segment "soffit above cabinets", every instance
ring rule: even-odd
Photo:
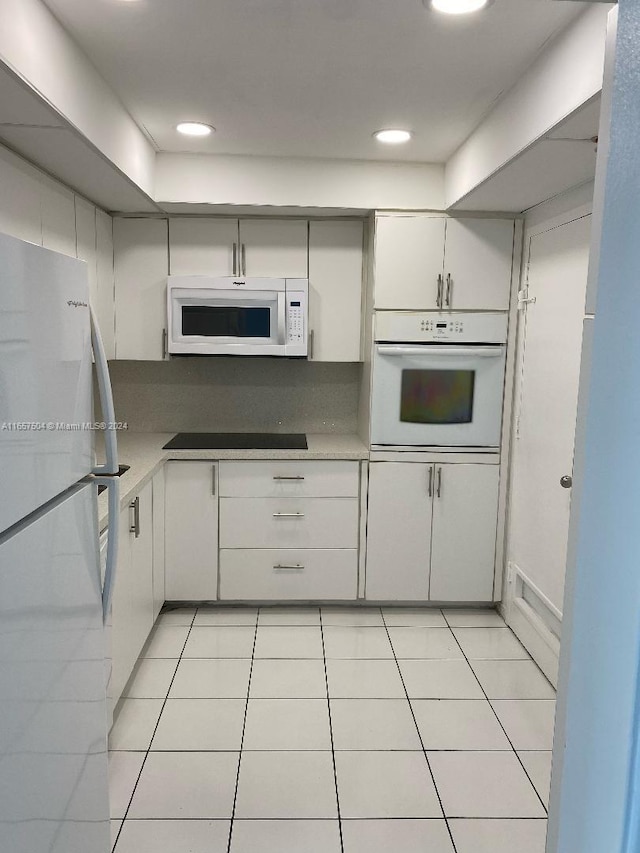
[[[145,129],[161,151],[424,162],[443,162],[459,146],[497,100],[526,70],[545,44],[585,10],[587,3],[552,3],[547,0],[497,0],[479,15],[455,19],[428,11],[420,0],[207,0],[136,0],[44,0],[89,57],[141,127]],[[393,125],[413,129],[416,137],[406,146],[382,146],[371,137],[375,130]],[[182,120],[199,120],[215,125],[217,132],[204,140],[190,140],[175,133],[175,124]]]
[[[159,208],[81,135],[74,129],[26,83],[0,64],[0,141],[25,158],[106,210],[157,212]]]
[[[601,97],[597,97],[558,125],[457,203],[451,210],[460,211],[496,211],[520,213],[565,191],[594,180],[597,154],[596,145],[591,139],[598,134]]]

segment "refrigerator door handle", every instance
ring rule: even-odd
[[[91,330],[92,345],[94,356],[103,418],[106,423],[105,436],[105,445],[106,463],[95,467],[92,473],[99,475],[117,475],[119,467],[115,423],[115,414],[112,390],[106,354],[96,317],[92,306],[90,306]]]
[[[97,485],[105,485],[108,490],[108,530],[105,572],[102,594],[103,622],[106,624],[111,606],[112,596],[116,578],[117,560],[120,530],[120,497],[119,480],[115,477],[106,476],[104,477],[97,477],[92,481]]]

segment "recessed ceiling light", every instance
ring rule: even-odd
[[[389,144],[399,144],[407,142],[411,139],[412,135],[410,131],[398,129],[384,129],[375,132],[373,135],[378,141]]]
[[[433,10],[452,15],[461,15],[475,12],[487,6],[493,0],[423,0],[425,5],[429,5]]]
[[[181,122],[176,127],[177,131],[185,135],[202,137],[210,135],[216,129],[211,126],[200,122]]]

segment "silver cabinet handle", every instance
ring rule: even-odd
[[[280,570],[291,570],[300,571],[305,569],[304,565],[300,564],[277,564],[273,566],[273,569],[277,571]]]
[[[273,476],[273,481],[304,481],[306,477],[298,475],[296,476]]]
[[[438,308],[442,308],[443,290],[443,277],[440,273],[437,278],[437,290],[436,305]]]
[[[433,492],[433,476],[434,470],[433,466],[429,466],[428,479],[428,496],[432,498]]]
[[[216,496],[216,467],[214,464],[212,467],[212,496]]]
[[[130,532],[134,533],[136,540],[140,535],[140,499],[138,495],[130,504],[130,508],[133,509],[133,522],[130,527]]]
[[[237,271],[237,244],[238,243],[234,242],[232,252],[232,266],[233,270],[232,273],[234,276],[238,274]]]
[[[164,361],[167,357],[167,329],[165,328],[163,329],[162,344],[162,358]]]
[[[563,475],[560,480],[560,484],[563,488],[568,489],[572,487],[572,476],[568,475]]]
[[[314,342],[315,334],[312,328],[309,333],[309,349],[308,356],[309,360],[313,360],[314,356]]]
[[[243,242],[241,245],[241,275],[246,276],[246,246]]]
[[[301,519],[305,517],[305,514],[297,512],[293,513],[287,513],[280,512],[276,513],[272,513],[274,518],[290,518]]]
[[[452,304],[452,295],[453,285],[452,278],[450,273],[448,273],[446,279],[446,293],[445,302],[446,306],[450,308]]]
[[[443,468],[439,467],[437,473],[437,481],[436,494],[439,499],[441,497],[442,475],[442,469]]]

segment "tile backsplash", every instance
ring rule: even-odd
[[[205,431],[246,431],[340,433],[356,432],[358,402],[362,365],[355,363],[322,363],[288,359],[215,357],[190,358],[186,357],[163,362],[111,361],[110,366],[117,420],[128,422],[130,430],[138,432]]]

